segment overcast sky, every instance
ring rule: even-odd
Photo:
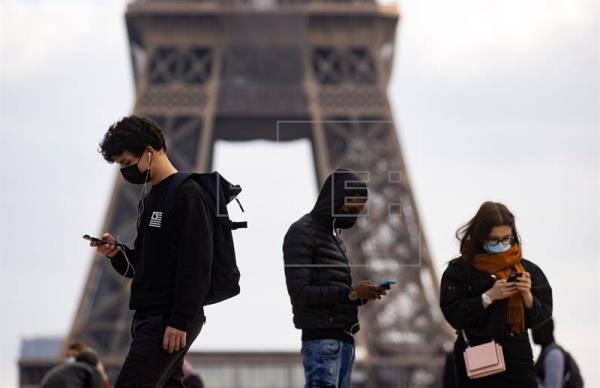
[[[600,321],[598,245],[600,210],[600,80],[598,4],[592,0],[401,0],[402,19],[397,38],[395,69],[389,92],[425,233],[440,275],[444,263],[458,253],[453,231],[472,216],[483,200],[502,200],[516,214],[525,256],[542,267],[554,288],[557,339],[575,355],[590,386],[600,386],[600,373],[596,366]],[[106,164],[95,150],[108,125],[133,109],[133,86],[123,19],[124,0],[75,1],[0,0],[0,114],[2,139],[0,181],[0,312],[0,387],[15,387],[20,339],[38,336],[64,336],[70,327],[93,254],[80,235],[100,233],[117,168]],[[312,207],[316,193],[308,141],[300,141],[283,145],[261,142],[217,144],[215,167],[245,189],[242,198],[251,229],[236,232],[244,292],[239,298],[207,309],[208,324],[191,349],[298,349],[300,334],[293,328],[281,263],[281,240],[288,225]]]

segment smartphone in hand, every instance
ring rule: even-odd
[[[111,243],[110,242],[94,237],[90,236],[87,234],[86,234],[82,236],[82,238],[95,243],[96,245],[97,246],[107,244]]]
[[[393,280],[386,280],[378,285],[379,288],[388,289],[390,289],[393,284],[395,284],[397,283]]]
[[[507,280],[508,283],[513,282],[514,282],[520,277],[524,274],[523,273],[515,272],[510,274]]]

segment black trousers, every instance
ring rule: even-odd
[[[164,315],[145,317],[134,317],[131,328],[132,334],[132,341],[129,350],[114,387],[119,388],[184,388],[182,367],[184,357],[193,342],[200,332],[205,320],[203,315],[196,316],[187,332],[186,339],[186,347],[176,352],[170,353],[162,348],[164,333],[167,326],[166,319]]]

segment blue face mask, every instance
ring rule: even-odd
[[[511,244],[509,243],[500,243],[493,245],[491,245],[488,241],[484,246],[485,251],[489,253],[490,254],[495,254],[504,252],[511,248]]]

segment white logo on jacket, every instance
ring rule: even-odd
[[[157,228],[161,228],[162,217],[163,213],[162,212],[154,211],[151,216],[149,224],[149,226]]]

